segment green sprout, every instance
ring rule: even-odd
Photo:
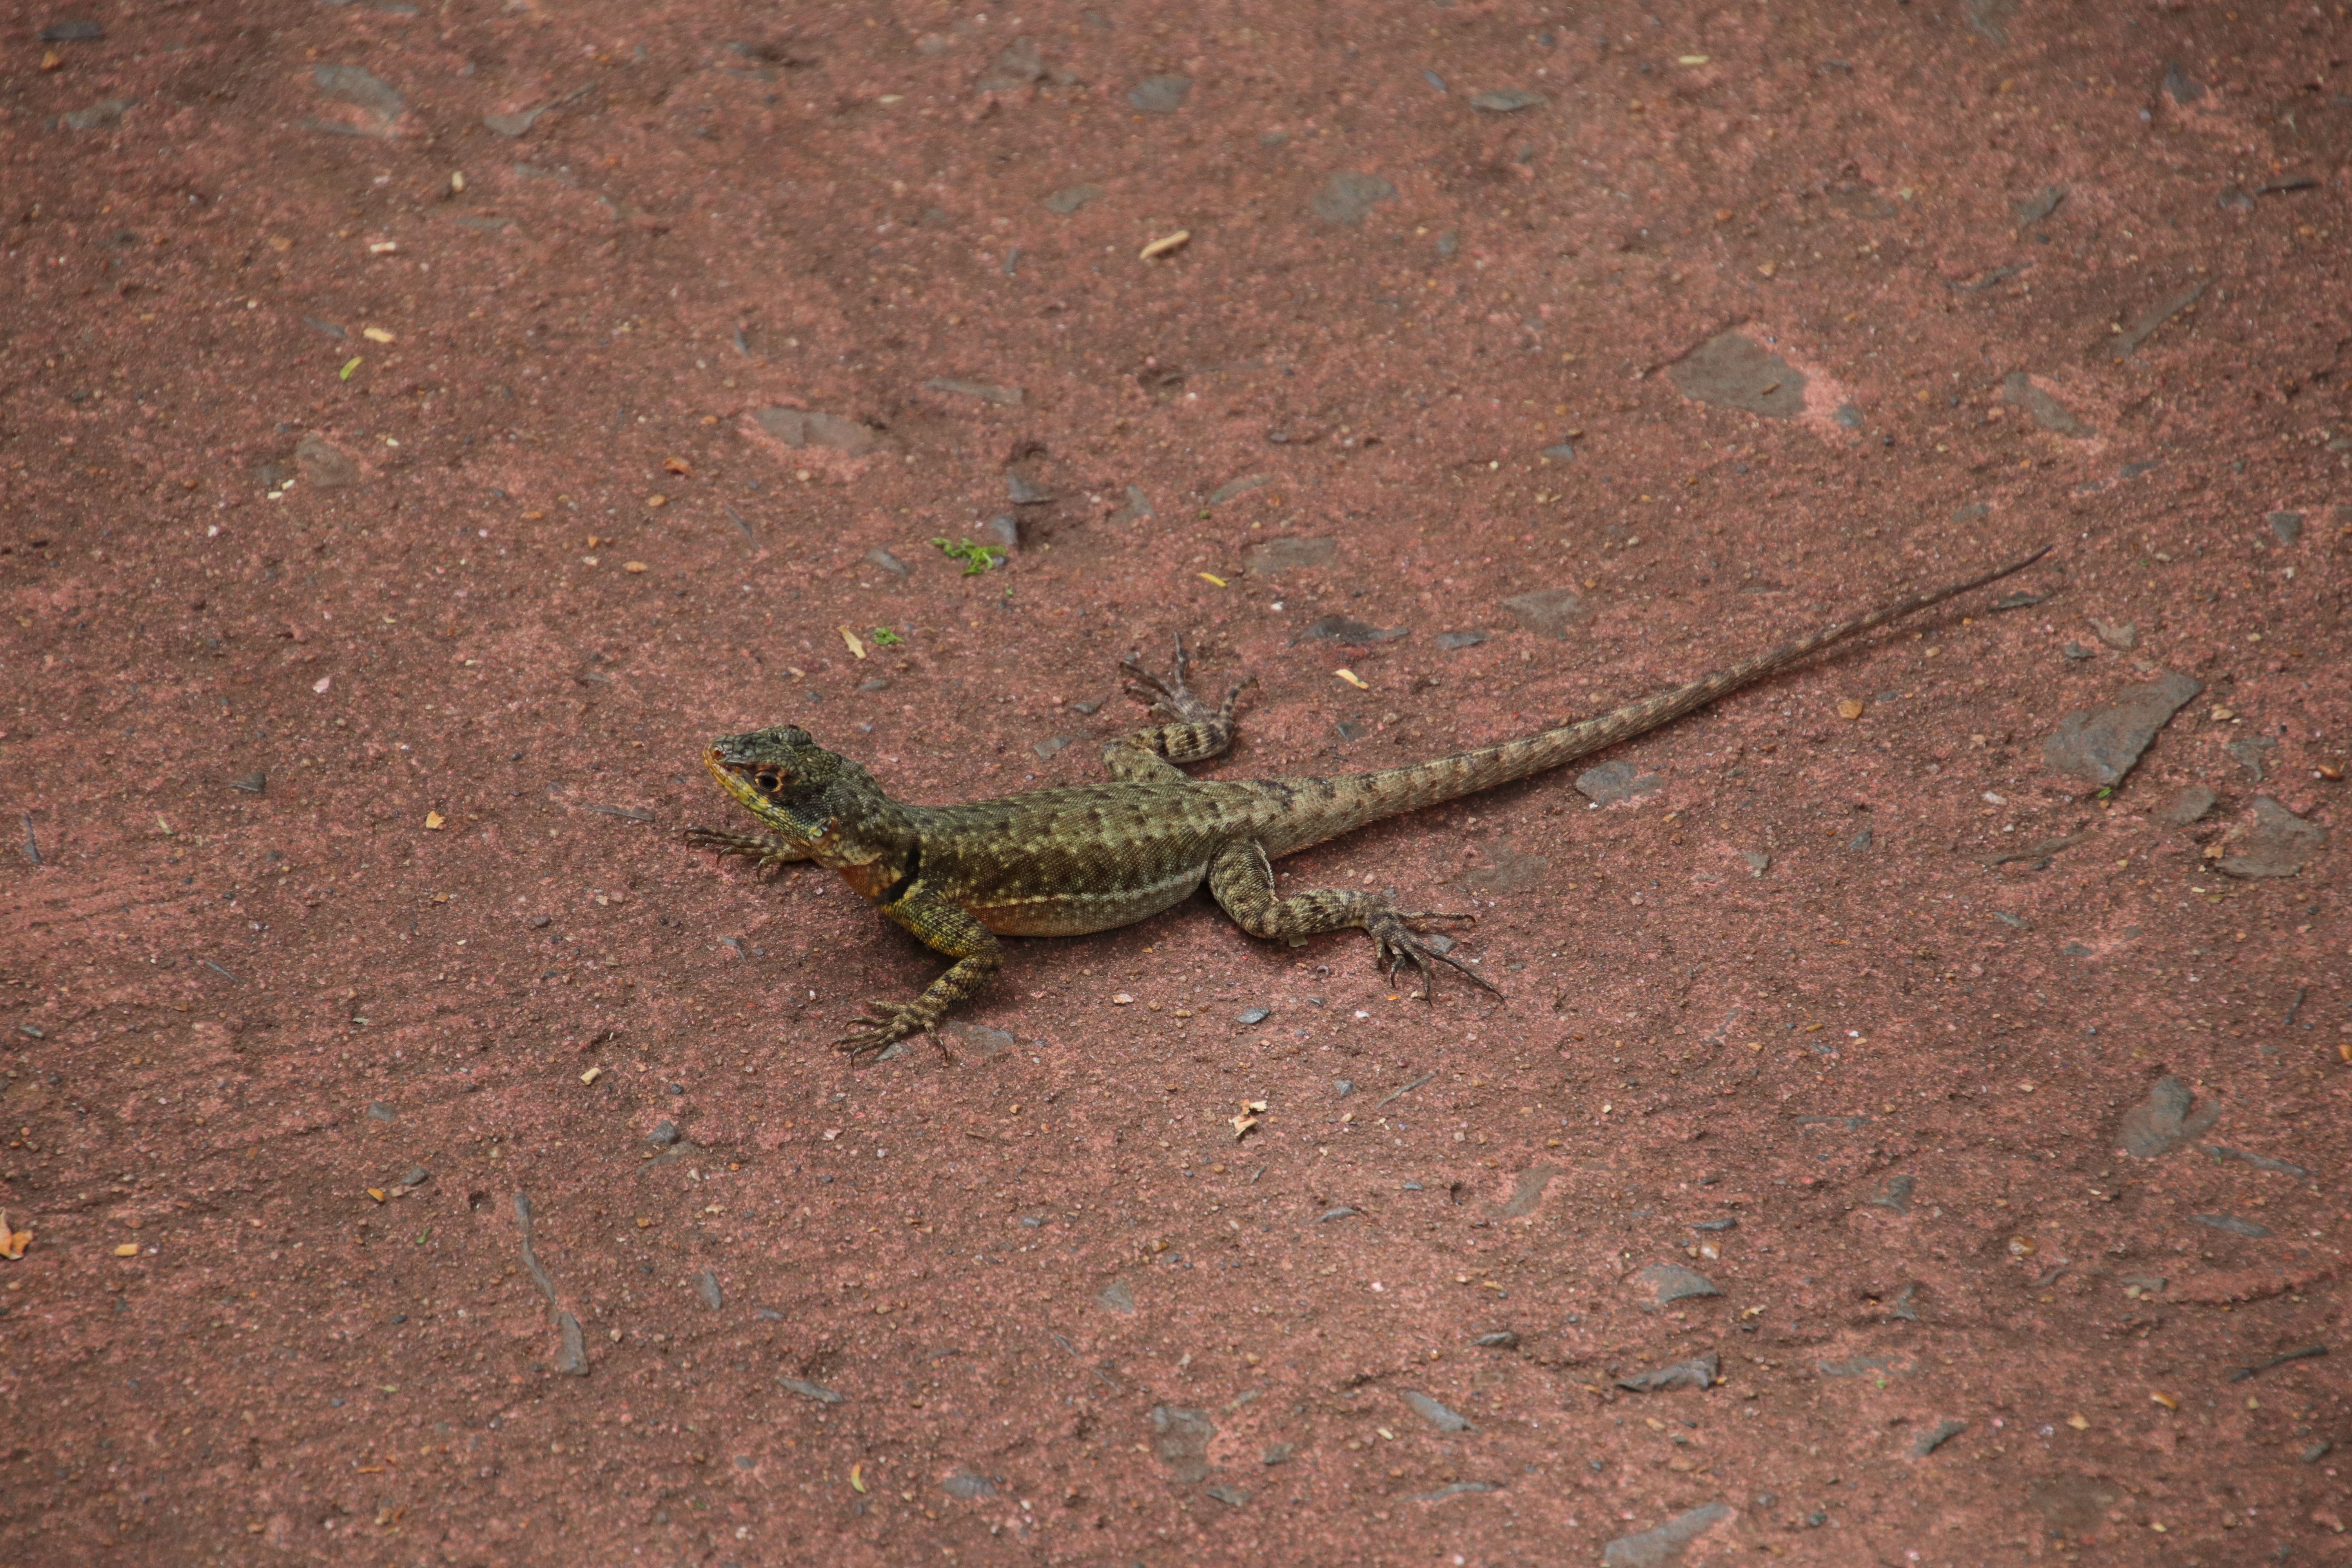
[[[868,637],[876,645],[884,647],[899,646],[905,641],[901,636],[887,626],[876,626],[869,629]]]
[[[965,538],[951,544],[947,539],[935,537],[929,542],[950,560],[962,563],[964,576],[982,574],[1003,561],[1006,552],[1003,546],[973,542]]]

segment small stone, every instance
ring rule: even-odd
[[[1570,626],[1589,618],[1591,612],[1575,590],[1565,587],[1517,595],[1501,601],[1503,608],[1511,614],[1523,628],[1536,635],[1562,639]]]
[[[1123,1280],[1115,1280],[1097,1293],[1097,1300],[1110,1311],[1130,1316],[1138,1310],[1129,1286]]]
[[[2299,1178],[2306,1178],[2315,1173],[2309,1169],[2286,1162],[2225,1146],[2206,1145],[2206,1152],[2217,1159],[2228,1159],[2244,1163],[2263,1170]]]
[[[1443,651],[1457,651],[1479,645],[1488,640],[1488,633],[1463,630],[1442,632],[1433,638],[1436,645]]]
[[[979,92],[1013,91],[1040,80],[1046,73],[1041,52],[1033,38],[1024,36],[1017,37],[1000,56],[997,62],[974,83]]]
[[[2269,513],[2266,520],[2278,543],[2291,546],[2299,543],[2303,536],[2306,514],[2300,511],[2280,510]]]
[[[104,28],[100,22],[92,18],[61,18],[43,26],[38,32],[39,40],[45,42],[91,41],[104,37]]]
[[[2331,1440],[2321,1439],[2307,1445],[2298,1456],[2299,1462],[2308,1465],[2315,1465],[2332,1451],[2334,1446]]]
[[[862,692],[876,693],[890,689],[892,683],[887,677],[875,675],[859,681],[856,689]]]
[[[1273,475],[1259,473],[1236,478],[1219,487],[1206,498],[1206,504],[1213,506],[1221,505],[1248,492],[1263,487],[1272,482]],[[1286,542],[1311,544],[1328,542],[1304,541],[1294,541]],[[1286,542],[1278,540],[1269,542],[1279,545]]]
[[[718,1310],[723,1307],[723,1294],[719,1282],[712,1270],[703,1269],[695,1276],[694,1286],[699,1297],[709,1310]]]
[[[1310,205],[1315,215],[1328,222],[1349,226],[1360,225],[1379,203],[1393,200],[1398,193],[1391,183],[1375,174],[1341,171],[1333,174],[1312,199]]]
[[[2201,819],[2212,810],[2218,800],[2215,791],[2201,785],[2193,785],[2180,789],[2152,815],[2158,824],[2175,827],[2187,826]]]
[[[2255,205],[2254,198],[2239,186],[2230,186],[2223,189],[2216,199],[2216,206],[2224,211],[2251,211]]]
[[[1334,540],[1284,536],[1252,546],[1244,554],[1244,571],[1252,577],[1270,576],[1286,571],[1327,566],[1336,558],[1337,545]],[[1343,617],[1330,617],[1337,622]]]
[[[909,568],[886,548],[877,546],[868,550],[863,559],[868,563],[896,577],[903,579],[909,575]]]
[[[1321,1224],[1328,1223],[1340,1219],[1360,1215],[1364,1212],[1350,1205],[1340,1205],[1328,1210],[1318,1215],[1315,1223]]]
[[[1647,1266],[1633,1274],[1626,1282],[1644,1306],[1661,1306],[1681,1300],[1718,1296],[1722,1292],[1704,1277],[1677,1264],[1658,1262]]]
[[[376,1121],[388,1123],[396,1120],[396,1112],[394,1107],[385,1101],[372,1102],[367,1108],[366,1113],[369,1120]]]
[[[2055,185],[2046,186],[2033,196],[2017,204],[2015,210],[2020,227],[2029,227],[2049,217],[2060,205],[2068,193],[2066,187]]]
[[[1473,1342],[1475,1347],[1487,1349],[1514,1350],[1520,1346],[1520,1338],[1515,1331],[1505,1330],[1487,1332],[1478,1336]]]
[[[1447,1433],[1462,1433],[1475,1430],[1468,1419],[1425,1394],[1409,1390],[1402,1393],[1403,1401],[1420,1416],[1438,1431]]]
[[[942,1479],[940,1489],[960,1500],[977,1500],[992,1498],[999,1494],[999,1487],[992,1479],[970,1470],[961,1468]]]
[[[487,114],[483,117],[482,123],[496,133],[513,139],[522,137],[553,105],[541,105],[526,110]]]
[[[830,1388],[810,1381],[792,1376],[779,1376],[777,1382],[780,1386],[793,1394],[823,1405],[837,1405],[845,1402],[845,1396]]]
[[[1573,461],[1578,454],[1570,442],[1563,441],[1543,447],[1538,455],[1547,462],[1565,462]]]
[[[1144,78],[1128,94],[1129,101],[1137,109],[1148,113],[1174,113],[1183,106],[1193,82],[1192,77],[1178,74],[1161,74]]]
[[[2070,641],[2061,648],[2062,656],[2069,661],[2088,661],[2095,657],[2093,650],[2076,642]]]
[[[1073,737],[1055,736],[1034,744],[1032,750],[1040,760],[1049,760],[1062,750],[1076,742]]]
[[[1074,701],[1069,706],[1073,711],[1082,716],[1090,716],[1099,710],[1101,703],[1098,700]]]
[[[972,397],[995,405],[1017,407],[1024,405],[1025,394],[1024,389],[950,378],[941,377],[924,382],[925,389],[958,395]]]
[[[1108,521],[1115,523],[1122,523],[1156,518],[1156,512],[1150,503],[1145,492],[1139,487],[1130,484],[1125,487],[1126,505],[1110,515]]]
[[[2125,1111],[2118,1138],[2126,1153],[2147,1160],[2165,1156],[2191,1142],[2219,1120],[2221,1108],[2210,1101],[2192,1111],[2192,1092],[2179,1078],[2168,1074],[2153,1084],[2147,1100]]]
[[[2161,84],[2162,91],[2177,105],[2185,106],[2200,100],[2206,97],[2207,89],[2204,84],[2188,74],[2179,62],[2168,62]]]
[[[1032,506],[1048,503],[1055,499],[1052,493],[1036,485],[1016,471],[1006,475],[1009,500],[1016,506]]]
[[[2274,1233],[2264,1226],[2229,1214],[2197,1214],[2189,1216],[2195,1223],[2238,1236],[2252,1238],[2263,1238],[2272,1237]]]
[[[2252,735],[2225,744],[2224,750],[2252,774],[2256,783],[2265,782],[2265,754],[2277,747],[2277,739],[2272,736]]]
[[[1272,1467],[1288,1462],[1296,1452],[1296,1445],[1289,1442],[1278,1442],[1267,1447],[1260,1459],[1263,1466]]]
[[[544,929],[551,923],[551,917],[543,914],[531,917],[528,923],[533,929]]]
[[[1807,378],[1782,358],[1738,331],[1727,331],[1704,342],[1668,367],[1669,377],[1685,396],[1699,402],[1736,408],[1774,418],[1793,418],[1804,412]]]
[[[1408,635],[1408,628],[1400,627],[1382,629],[1346,616],[1332,616],[1323,617],[1313,623],[1299,635],[1301,639],[1328,640],[1355,645],[1369,645],[1401,639]]]
[[[1715,1501],[1687,1511],[1650,1530],[1612,1540],[1604,1546],[1603,1568],[1666,1568],[1681,1561],[1688,1544],[1733,1514],[1730,1507]]]
[[[1968,1423],[1955,1419],[1944,1419],[1915,1438],[1911,1452],[1915,1458],[1927,1458],[1948,1440],[1968,1429]]]
[[[320,65],[313,68],[314,83],[322,97],[362,109],[382,123],[388,123],[401,114],[405,107],[402,95],[391,85],[363,68],[351,65]]]
[[[1263,1022],[1272,1016],[1271,1010],[1264,1007],[1250,1007],[1237,1016],[1236,1022],[1245,1026],[1253,1026]]]
[[[1020,521],[1011,514],[1002,514],[989,520],[982,527],[983,542],[998,545],[1009,552],[1018,552],[1022,543]]]
[[[1234,1508],[1239,1508],[1247,1503],[1249,1494],[1238,1489],[1221,1484],[1208,1487],[1203,1489],[1203,1495]]]
[[[2201,683],[2179,673],[2167,672],[2155,682],[2126,688],[2103,707],[2068,713],[2043,743],[2043,762],[2050,768],[2097,785],[2111,786],[2122,781],[2170,716],[2202,691]]]
[[[1479,92],[1471,96],[1469,101],[1475,109],[1487,113],[1507,114],[1547,105],[1549,100],[1543,94],[1524,89],[1510,89]]]
[[[1668,1364],[1616,1380],[1615,1387],[1636,1392],[1659,1392],[1686,1389],[1706,1390],[1718,1380],[1719,1357],[1711,1352],[1696,1359]]]
[[[119,123],[123,114],[139,101],[135,97],[101,100],[66,113],[63,118],[67,126],[75,131],[83,132],[111,127]]]
[[[307,432],[299,441],[295,452],[295,461],[303,484],[311,488],[331,489],[355,487],[362,482],[362,474],[354,458],[316,431]]]
[[[681,1132],[674,1121],[666,1119],[659,1121],[648,1135],[646,1141],[658,1148],[672,1148],[680,1142]]]
[[[1043,205],[1050,211],[1062,216],[1073,215],[1088,204],[1099,198],[1104,193],[1102,188],[1097,185],[1084,184],[1065,188],[1045,198]]]
[[[1150,1411],[1156,1457],[1171,1470],[1172,1479],[1182,1485],[1204,1479],[1209,1472],[1207,1447],[1218,1430],[1211,1418],[1203,1412],[1160,1405]]]
[[[2091,623],[2099,641],[2118,651],[2131,651],[2138,646],[2139,631],[2135,623],[2105,621],[2094,618]]]
[[[2329,837],[2326,828],[2299,817],[2268,796],[2256,796],[2252,805],[2251,820],[2232,827],[2223,842],[2238,849],[2219,861],[2219,869],[2229,876],[2248,879],[2292,877],[2323,851]]]
[[[1607,805],[1654,792],[1662,787],[1662,780],[1658,774],[1638,774],[1632,763],[1620,760],[1601,764],[1579,774],[1573,783],[1577,790],[1597,805]]]
[[[411,1167],[400,1179],[399,1185],[414,1189],[426,1184],[432,1178],[428,1169],[421,1165]]]
[[[1738,1227],[1738,1220],[1736,1216],[1727,1215],[1692,1224],[1690,1228],[1695,1232],[1710,1234],[1727,1232]]]
[[[1334,1083],[1334,1091],[1337,1098],[1345,1099],[1355,1093],[1356,1086],[1352,1080],[1345,1079],[1335,1079]]]
[[[2042,430],[2076,437],[2086,437],[2095,433],[2055,398],[2034,384],[2031,376],[2023,372],[2010,374],[2004,380],[2003,402],[2022,408]]]
[[[761,429],[790,448],[817,447],[837,451],[851,457],[862,457],[881,448],[883,443],[879,431],[859,421],[830,414],[781,407],[769,407],[754,411],[751,417]]]
[[[1853,405],[1845,403],[1833,411],[1832,417],[1843,429],[1859,429],[1864,422],[1863,410]]]
[[[585,1353],[584,1334],[574,1314],[569,1311],[558,1311],[557,1316],[559,1343],[555,1369],[560,1375],[586,1376],[591,1373],[591,1364]]]
[[[241,792],[258,795],[266,792],[268,775],[265,771],[257,769],[229,782],[229,787]]]
[[[1872,830],[1864,828],[1848,841],[1846,847],[1849,853],[1860,853],[1868,851],[1873,847],[1874,837]]]
[[[1902,1375],[1911,1369],[1898,1364],[1893,1356],[1866,1354],[1817,1363],[1815,1370],[1822,1376],[1835,1378],[1863,1377],[1882,1374]]]
[[[1911,1195],[1916,1186],[1916,1178],[1909,1173],[1893,1176],[1880,1191],[1864,1200],[1867,1205],[1885,1208],[1896,1213],[1909,1213]]]
[[[1456,879],[1456,885],[1467,891],[1487,896],[1528,890],[1539,885],[1550,864],[1548,858],[1525,854],[1497,842],[1486,847],[1487,867],[1465,870]]]
[[[1769,853],[1755,851],[1740,851],[1741,857],[1749,868],[1752,877],[1759,877],[1771,866],[1771,858]]]

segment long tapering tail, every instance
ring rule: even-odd
[[[1285,854],[1392,815],[1429,806],[1561,766],[1662,725],[1778,672],[1838,643],[2011,575],[2041,560],[2052,547],[2046,546],[2025,558],[1958,584],[1900,598],[1870,612],[1705,677],[1592,718],[1523,739],[1402,768],[1352,777],[1283,780],[1294,791],[1292,820],[1307,836],[1282,835],[1281,845],[1268,844],[1269,854]],[[1328,798],[1328,812],[1296,810],[1318,793]]]

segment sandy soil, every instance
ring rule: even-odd
[[[24,1256],[0,1264],[0,1558],[25,1564],[2106,1563],[2351,1563],[2343,1166],[2352,1143],[2344,786],[2352,502],[2352,21],[2334,5],[2045,4],[1038,5],[71,5],[9,10],[0,58],[0,1204]],[[1096,939],[1027,942],[949,1040],[855,1071],[827,1046],[864,999],[910,994],[939,965],[823,872],[761,879],[677,843],[730,814],[696,764],[709,736],[788,719],[927,802],[1095,777],[1095,744],[1138,722],[1114,661],[1192,638],[1206,686],[1257,676],[1224,776],[1361,769],[1510,735],[1682,679],[1855,606],[2052,542],[2035,571],[1567,773],[1379,827],[1284,864],[1286,885],[1372,884],[1481,917],[1465,949],[1507,994],[1391,990],[1357,937],[1278,949],[1243,937],[1205,900]],[[1013,547],[969,575],[934,541]]]

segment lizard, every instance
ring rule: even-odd
[[[1101,753],[1109,782],[1036,790],[963,805],[921,805],[892,799],[863,764],[819,746],[808,731],[788,723],[713,740],[703,753],[706,770],[769,831],[751,835],[696,827],[683,833],[688,845],[755,860],[762,872],[803,860],[833,870],[886,917],[953,963],[910,1003],[871,1003],[835,1045],[858,1061],[936,1025],[982,990],[1004,962],[1000,935],[1080,935],[1139,922],[1183,900],[1205,881],[1216,903],[1250,936],[1293,941],[1352,927],[1366,931],[1391,981],[1410,963],[1431,996],[1438,961],[1500,996],[1497,988],[1424,936],[1438,925],[1475,916],[1400,909],[1385,893],[1324,889],[1277,896],[1272,861],[1370,824],[1546,772],[1660,727],[1848,639],[2011,575],[2042,559],[2047,548],[1955,585],[1905,595],[1814,634],[1591,718],[1457,754],[1360,774],[1232,780],[1195,779],[1180,766],[1217,757],[1232,743],[1241,681],[1213,709],[1189,689],[1189,662],[1180,637],[1171,673],[1155,677],[1132,652],[1123,663],[1130,692],[1166,722],[1105,742]]]

